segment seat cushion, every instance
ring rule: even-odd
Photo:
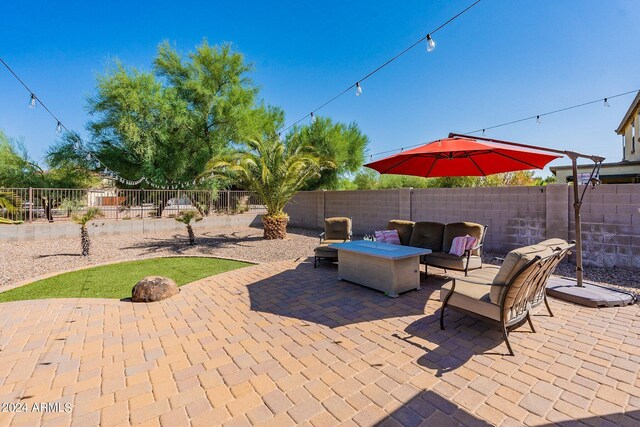
[[[334,217],[330,218],[325,218],[325,239],[330,240],[339,240],[344,241],[348,239],[351,231],[351,219],[347,217]]]
[[[326,245],[319,245],[321,246],[317,246],[314,250],[315,254],[316,257],[329,258],[338,258],[338,253],[337,249],[330,247]]]
[[[342,243],[344,243],[348,241],[348,239],[326,239],[321,242],[324,244]]]
[[[414,224],[409,244],[411,246],[429,249],[435,252],[439,252],[442,251],[442,243],[445,224],[437,222],[420,221]]]
[[[397,230],[400,239],[401,245],[409,245],[414,225],[414,221],[400,220],[390,220],[387,225],[387,230]]]
[[[500,307],[490,301],[490,292],[493,285],[477,281],[471,280],[468,278],[457,278],[455,281],[455,291],[447,303],[447,306],[457,307],[483,316],[500,322]],[[440,300],[443,301],[451,291],[453,280],[444,284],[440,291]]]
[[[421,260],[424,264],[438,267],[446,269],[450,269],[464,271],[467,259],[466,256],[460,257],[446,253],[440,252],[435,252],[433,253],[424,255]],[[477,269],[482,267],[481,257],[473,255],[469,259],[469,269]]]
[[[459,222],[455,223],[450,223],[445,225],[443,236],[442,252],[449,252],[451,248],[452,242],[455,237],[468,235],[476,238],[478,242],[482,241],[484,226],[480,224],[471,222]],[[474,255],[479,255],[478,250],[474,251]]]
[[[550,255],[554,252],[550,247],[542,245],[531,245],[513,250],[508,253],[493,281],[496,286],[491,294],[491,302],[498,304],[502,296],[502,293],[507,289],[506,285],[510,283],[518,272],[526,265],[535,259],[536,256],[544,257]]]
[[[471,271],[465,279],[484,282],[488,284],[492,284],[495,277],[499,270],[499,266],[488,265],[486,263],[482,268]]]

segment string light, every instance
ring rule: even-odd
[[[282,128],[280,131],[285,132],[307,119],[307,117],[311,117],[313,123],[313,115],[346,93],[354,89],[355,87],[357,96],[358,86],[367,79],[383,69],[414,48],[427,40],[427,50],[432,51],[435,46],[435,42],[432,37],[437,32],[445,27],[468,11],[479,3],[482,0],[477,0],[443,23],[427,34],[427,36],[423,36],[418,40],[370,72],[353,84],[343,90],[316,108],[310,113],[299,119],[288,126]]]
[[[35,95],[32,93],[31,92],[29,104],[29,108],[33,109],[36,108],[37,104]]]
[[[608,98],[604,98],[604,107],[610,107],[610,105],[608,101]]]
[[[315,123],[315,116],[313,112],[312,113],[311,111],[310,116],[311,123]]]
[[[537,124],[541,124],[540,115],[537,115],[536,118],[536,122]]]
[[[430,34],[427,34],[426,38],[427,46],[427,52],[432,52],[434,49],[435,51],[436,44]]]
[[[614,95],[578,104],[539,114],[522,118],[476,130],[465,132],[463,134],[470,135],[482,132],[483,136],[489,130],[536,119],[540,123],[540,117],[552,115],[601,102],[605,99],[608,101],[612,99],[632,94],[636,94],[640,95],[640,89],[637,89],[628,91]],[[370,155],[371,158],[400,151],[407,148],[414,148],[425,144],[424,143],[420,143],[404,147],[375,153]]]
[[[58,121],[57,124],[56,129],[56,133],[60,134],[61,132],[62,134],[62,125],[60,121]]]
[[[356,96],[360,96],[362,93],[362,89],[359,82],[357,82],[356,85]]]

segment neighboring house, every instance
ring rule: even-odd
[[[623,154],[622,161],[610,163],[603,163],[601,168],[599,177],[602,183],[640,183],[640,91],[634,99],[615,132],[622,137],[622,142]],[[557,167],[550,167],[551,172],[556,175],[558,183],[569,182],[572,180],[572,173],[571,166],[559,166]],[[578,170],[578,174],[589,174],[594,166],[592,165],[579,165]]]

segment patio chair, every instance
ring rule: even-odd
[[[314,268],[316,268],[319,260],[330,260],[334,261],[338,259],[337,250],[328,246],[329,244],[336,243],[343,243],[352,240],[352,225],[351,218],[345,217],[334,217],[325,219],[325,230],[319,235],[320,241],[320,245],[315,248],[314,253]]]
[[[546,292],[546,285],[550,276],[562,260],[571,253],[571,251],[575,246],[575,241],[569,243],[562,239],[556,238],[552,239],[547,239],[537,244],[539,245],[543,245],[555,250],[558,250],[559,252],[552,265],[546,272],[546,276],[541,278],[535,290],[534,290],[531,302],[532,308],[535,308],[544,303],[550,317],[554,317],[553,313],[548,302]]]
[[[441,287],[440,298],[443,302],[440,315],[440,327],[444,330],[444,312],[446,307],[474,316],[497,323],[501,326],[505,342],[510,355],[514,355],[508,336],[510,331],[528,322],[531,330],[535,331],[529,312],[535,291],[541,286],[545,285],[552,269],[558,264],[554,262],[560,255],[560,249],[553,250],[545,245],[533,245],[511,251],[508,255],[500,268],[484,269],[477,270],[464,277],[454,279]]]

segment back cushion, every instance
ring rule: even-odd
[[[505,285],[511,281],[514,277],[525,265],[533,260],[537,256],[543,257],[553,254],[552,249],[542,245],[532,245],[516,249],[510,252],[505,258],[500,269],[493,280],[493,285]],[[505,286],[492,286],[490,294],[491,303],[499,304],[501,295],[508,288]]]
[[[450,252],[452,242],[455,237],[468,235],[477,238],[479,243],[482,239],[482,235],[484,228],[484,226],[480,224],[471,222],[460,222],[456,223],[450,223],[446,225],[444,229],[442,249],[443,252]]]
[[[334,240],[347,239],[350,231],[351,231],[351,219],[347,217],[334,217],[325,219],[325,238],[329,240]]]
[[[432,250],[432,251],[437,252],[442,251],[443,234],[444,232],[445,224],[436,222],[430,222],[424,221],[415,223],[409,244],[410,246],[419,247]]]
[[[412,233],[414,225],[414,221],[400,220],[390,220],[387,226],[387,230],[397,230],[400,239],[401,245],[409,245],[410,240]]]
[[[558,238],[550,238],[552,239],[547,239],[542,241],[537,244],[549,247],[553,249],[558,248],[565,248],[568,244],[565,240]]]

